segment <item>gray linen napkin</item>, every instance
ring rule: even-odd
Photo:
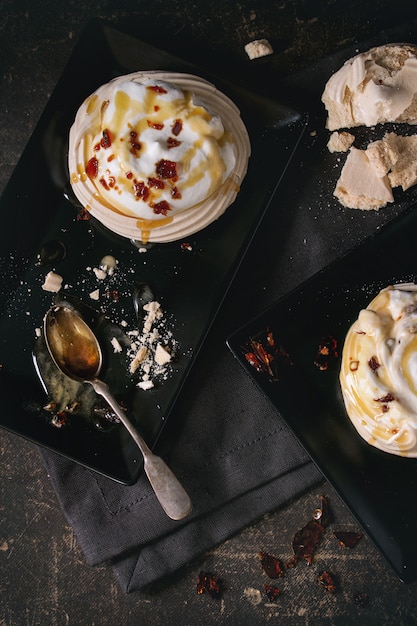
[[[107,561],[111,562],[121,587],[126,592],[134,591],[178,568],[226,539],[249,523],[283,504],[320,480],[321,475],[281,419],[224,347],[214,367],[199,367],[198,381],[189,382],[192,397],[178,432],[168,434],[170,453],[166,457],[169,464],[186,488],[193,502],[193,513],[182,522],[174,522],[164,514],[145,477],[141,476],[134,486],[124,486],[50,452],[42,451],[43,458],[66,517],[74,530],[88,562],[93,565]],[[175,430],[175,415],[171,421]]]

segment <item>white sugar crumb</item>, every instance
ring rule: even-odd
[[[143,380],[145,381],[141,381],[138,383],[138,387],[139,387],[143,390],[148,390],[153,388],[154,387],[154,383],[150,380]]]
[[[114,353],[121,353],[122,351],[122,347],[116,337],[113,337],[111,340],[112,348],[113,346]]]
[[[107,272],[104,270],[100,268],[93,268],[93,271],[95,275],[98,280],[104,280],[107,276]]]
[[[98,301],[100,296],[100,292],[99,289],[97,289],[93,291],[89,294],[90,299],[97,301]]]
[[[171,355],[167,349],[165,348],[159,343],[158,343],[156,348],[155,355],[155,360],[158,365],[164,365],[170,362],[171,360]]]
[[[63,278],[58,274],[52,271],[50,271],[46,276],[42,288],[45,291],[56,293],[59,292],[62,286]]]
[[[250,60],[258,58],[267,56],[273,54],[273,49],[271,45],[267,39],[260,39],[258,40],[254,40],[246,44],[244,48]]]

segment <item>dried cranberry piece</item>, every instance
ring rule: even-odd
[[[331,336],[326,336],[321,339],[319,346],[317,355],[314,361],[314,363],[320,370],[325,371],[328,369],[331,363],[334,359],[338,357],[337,343],[336,339]]]
[[[98,161],[96,157],[92,157],[87,163],[85,168],[87,176],[91,179],[95,179],[97,177],[98,173]]]
[[[159,189],[164,189],[165,187],[165,182],[157,178],[151,177],[148,179],[148,183],[151,187]]]
[[[258,372],[267,374],[272,381],[277,381],[280,368],[285,365],[293,365],[290,356],[282,346],[277,346],[272,331],[268,329],[251,338],[244,347],[244,354],[245,358],[251,366],[255,368]]]
[[[177,178],[177,163],[166,159],[161,159],[156,165],[156,170],[157,174],[160,178],[167,179],[173,179]]]
[[[176,147],[178,147],[182,142],[172,137],[168,137],[167,142],[167,148],[170,149]]]
[[[178,119],[176,119],[173,123],[171,128],[173,135],[178,136],[182,130],[183,126],[182,120]]]
[[[353,548],[356,546],[363,536],[363,533],[359,532],[343,531],[334,531],[334,535],[338,540],[340,545],[344,547]]]
[[[265,552],[259,552],[258,556],[259,556],[261,564],[263,569],[269,578],[274,579],[278,578],[284,575],[284,572],[281,566],[279,559]]]
[[[333,575],[328,572],[328,571],[324,571],[317,576],[317,580],[318,584],[324,588],[324,589],[330,593],[334,593],[337,589],[337,588]]]
[[[154,122],[150,120],[147,120],[147,123],[148,127],[157,130],[161,130],[164,128],[164,124],[162,123]]]
[[[374,356],[372,356],[368,363],[369,366],[373,372],[376,372],[380,365],[376,357]]]
[[[138,181],[134,178],[133,184],[134,194],[136,199],[141,199],[146,202],[149,196],[149,189],[145,184],[143,181]]]
[[[102,133],[102,138],[100,142],[100,145],[105,149],[111,147],[113,138],[111,133],[108,129],[104,129]]]
[[[158,214],[167,215],[171,208],[167,201],[164,200],[152,205],[153,210],[155,214]]]
[[[331,514],[328,499],[321,495],[321,508],[315,510],[314,517],[306,525],[295,533],[292,544],[294,555],[285,565],[289,568],[294,567],[298,561],[304,560],[309,565],[311,565],[315,553],[322,539],[323,534],[331,519]]]
[[[86,221],[90,220],[90,216],[91,218],[89,211],[85,208],[83,208],[78,212],[77,217],[77,221]]]
[[[214,574],[208,573],[200,570],[197,581],[197,594],[208,593],[211,597],[215,598],[219,598],[221,596],[222,588],[221,580]]]
[[[159,85],[151,85],[146,87],[148,90],[156,92],[156,93],[165,94],[167,93],[167,90],[161,86]]]
[[[269,585],[265,584],[264,586],[264,590],[269,602],[274,602],[278,596],[282,595],[282,590],[276,587]]]

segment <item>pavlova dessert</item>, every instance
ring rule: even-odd
[[[145,243],[174,241],[199,231],[220,217],[235,198],[246,173],[250,151],[249,137],[236,105],[210,83],[194,75],[157,71],[144,71],[121,76],[100,87],[83,102],[78,111],[69,136],[69,169],[71,186],[82,206],[107,227],[119,235]]]
[[[417,457],[417,286],[413,282],[388,287],[382,290],[359,315],[347,334],[343,350],[340,377],[341,388],[347,412],[353,424],[361,436],[370,444],[386,452],[407,457]]]

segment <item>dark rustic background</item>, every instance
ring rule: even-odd
[[[298,567],[281,583],[284,593],[273,605],[257,598],[267,579],[260,568],[257,554],[260,550],[287,556],[294,531],[304,524],[318,504],[322,492],[329,497],[338,528],[357,530],[357,524],[330,486],[326,482],[285,507],[270,514],[172,576],[151,586],[141,594],[123,595],[107,566],[89,568],[61,511],[36,447],[3,431],[0,435],[0,626],[47,625],[133,625],[255,624],[273,623],[291,625],[306,624],[417,624],[417,583],[406,586],[399,582],[365,535],[354,551],[342,550],[328,534],[312,568]],[[79,0],[0,0],[0,67],[1,71],[0,106],[0,192],[5,186],[84,26],[91,18],[102,18],[157,46],[213,68],[220,66],[253,88],[279,96],[280,76],[289,76],[328,55],[417,16],[416,5],[408,0],[279,0],[201,1],[131,0],[83,2]],[[196,579],[201,569],[217,573],[225,585],[221,600],[196,595]],[[275,48],[273,56],[250,65],[243,48],[248,41],[265,36]],[[331,597],[315,584],[316,573],[325,568],[336,573],[341,588]],[[356,593],[368,593],[369,603],[361,608],[354,602]]]

